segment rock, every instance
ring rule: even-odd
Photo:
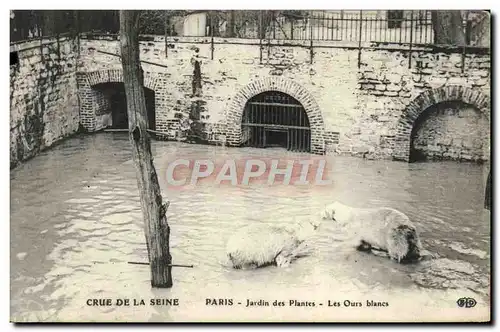
[[[394,84],[390,84],[385,88],[389,91],[399,91],[401,90],[401,86],[399,85]]]

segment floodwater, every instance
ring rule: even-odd
[[[167,190],[162,180],[163,195],[171,202],[167,215],[171,228],[171,252],[174,264],[193,264],[194,268],[173,268],[173,287],[169,289],[151,289],[149,266],[129,264],[128,261],[145,262],[147,257],[136,179],[127,135],[122,133],[103,133],[69,139],[11,171],[11,320],[16,321],[279,321],[412,321],[417,320],[447,321],[489,318],[490,284],[490,212],[483,209],[484,193],[488,166],[465,163],[441,162],[409,164],[389,161],[372,161],[350,157],[326,156],[333,184],[319,188],[312,186],[211,186],[207,184],[181,190]],[[386,257],[354,251],[343,239],[343,230],[324,222],[310,242],[311,254],[295,261],[287,268],[270,267],[254,270],[233,270],[223,265],[225,243],[228,237],[239,228],[250,223],[291,221],[316,215],[324,205],[336,200],[357,207],[389,206],[400,209],[415,221],[425,247],[435,258],[412,265],[397,264]],[[185,144],[176,142],[153,142],[156,168],[161,171],[166,158],[244,158],[250,156],[263,156],[288,159],[300,156],[280,150],[229,148]],[[474,308],[458,308],[457,300],[463,297],[472,297],[478,302]],[[207,299],[232,299],[233,305],[220,306],[206,305]],[[88,299],[111,299],[113,306],[88,306]],[[178,305],[150,305],[150,299],[178,299]],[[269,306],[246,307],[247,299],[268,301]],[[387,307],[366,307],[369,300],[388,303]],[[130,299],[130,306],[116,306],[117,299]],[[300,307],[289,300],[302,301]]]

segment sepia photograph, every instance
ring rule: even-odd
[[[135,10],[119,9],[44,10],[10,9],[10,281],[10,323],[378,323],[491,323],[492,215],[492,14],[489,10],[315,9],[233,9]]]

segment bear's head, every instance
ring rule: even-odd
[[[321,213],[321,219],[326,220],[331,220],[335,221],[335,213],[337,209],[337,202],[334,202],[334,203],[327,205]]]
[[[311,219],[306,221],[305,220],[305,225],[315,231],[316,230],[318,229],[321,224],[321,221],[313,219]]]
[[[294,230],[295,234],[300,241],[302,241],[314,235],[314,234],[320,225],[319,221],[307,219],[308,220],[303,220],[299,221],[294,224]]]
[[[326,206],[325,208],[321,213],[321,219],[324,220],[329,220],[333,221],[337,223],[343,223],[347,221],[350,209],[349,207],[337,201],[334,202]]]

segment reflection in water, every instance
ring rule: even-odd
[[[327,301],[387,301],[392,309],[418,306],[418,312],[444,319],[438,310],[455,309],[458,297],[472,296],[479,302],[475,310],[489,306],[490,244],[489,211],[483,209],[486,168],[480,165],[449,162],[408,164],[388,161],[371,161],[347,157],[327,156],[333,185],[324,188],[292,186],[213,187],[208,184],[185,190],[162,190],[171,203],[168,214],[171,231],[171,251],[175,264],[195,264],[195,269],[173,268],[174,287],[170,289],[151,289],[148,266],[126,264],[130,261],[145,261],[147,257],[134,167],[127,135],[114,133],[73,138],[27,162],[11,172],[11,318],[16,321],[109,321],[120,320],[135,321],[240,320],[255,319],[264,320],[360,320],[360,312],[344,308],[330,309]],[[323,224],[312,242],[314,249],[312,255],[298,260],[285,269],[269,268],[251,271],[231,270],[221,265],[226,239],[238,228],[249,223],[288,221],[310,216],[335,199],[356,207],[394,206],[409,215],[418,227],[424,247],[438,258],[413,265],[401,265],[379,256],[355,251],[344,243],[345,233],[331,224]],[[153,151],[159,173],[167,159],[184,158],[240,158],[259,155],[286,158],[305,155],[278,150],[241,149],[191,145],[171,142],[153,142]],[[173,307],[158,306],[94,307],[86,305],[87,299],[108,299],[179,298],[180,305]],[[247,299],[284,300],[314,301],[316,308],[244,308]],[[366,308],[362,315],[366,319],[377,320],[384,316],[405,320],[415,319],[414,310],[383,311]],[[205,306],[205,298],[235,298],[235,306],[221,308]]]

